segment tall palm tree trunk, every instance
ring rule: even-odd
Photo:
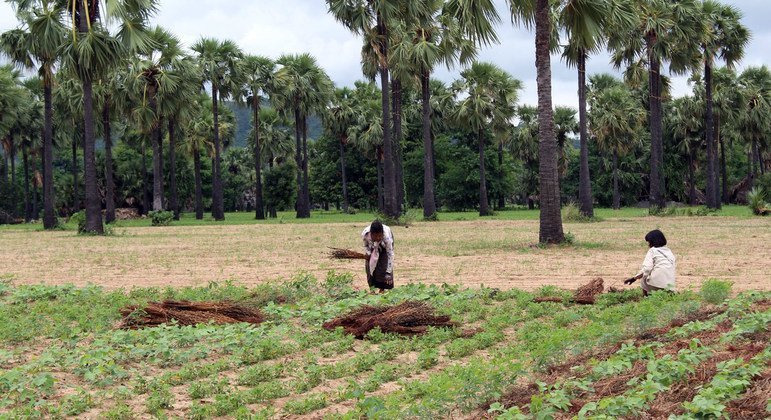
[[[697,203],[695,179],[695,154],[696,150],[694,148],[688,152],[688,171],[689,185],[689,205],[695,206]]]
[[[105,154],[105,223],[113,223],[115,220],[115,200],[114,193],[115,189],[114,174],[114,166],[112,154],[111,121],[110,123],[110,99],[108,96],[103,107],[102,117],[104,134]]]
[[[32,192],[33,196],[32,201],[32,219],[36,221],[39,217],[40,212],[39,201],[39,195],[38,170],[37,161],[35,158],[36,153],[33,153],[31,157],[34,177]]]
[[[580,158],[579,179],[579,199],[580,213],[585,217],[593,218],[593,200],[589,164],[588,136],[587,123],[586,81],[586,61],[587,55],[584,49],[580,49],[578,59],[578,85],[579,107]]]
[[[153,163],[153,211],[163,211],[163,185],[162,150],[162,143],[160,125],[160,121],[157,121],[151,132],[152,141]],[[152,106],[154,113],[157,108],[154,98]]]
[[[430,81],[430,75],[428,71],[424,71],[421,75],[422,116],[422,129],[424,156],[424,175],[423,208],[424,218],[431,218],[435,217],[436,211],[436,205],[434,191],[434,164],[433,153],[434,149],[433,145],[431,129],[431,116],[430,93],[429,83]]]
[[[613,208],[617,211],[620,207],[620,198],[618,180],[618,151],[614,149],[613,154],[613,176],[612,174],[613,182]]]
[[[347,179],[346,172],[344,139],[339,140],[340,163],[341,169],[342,187],[342,191],[343,201],[342,206],[343,212],[347,214],[349,211],[349,201],[347,187]]]
[[[219,131],[218,98],[218,90],[215,84],[212,88],[213,122],[214,120],[214,163],[213,170],[214,174],[213,185],[213,192],[212,215],[216,221],[220,221],[224,220],[224,196],[222,179],[221,174],[221,144]]]
[[[557,144],[554,128],[552,97],[550,57],[551,22],[549,6],[549,0],[537,0],[535,16],[536,34],[536,54],[538,105],[539,137],[539,175],[540,197],[540,218],[539,241],[543,243],[561,243],[565,240],[562,226],[558,167]]]
[[[504,153],[503,142],[498,141],[498,150],[497,150],[499,170],[503,172]],[[499,210],[505,209],[505,197],[503,191],[501,191],[497,194],[498,200],[497,206]]]
[[[176,165],[176,119],[172,117],[168,119],[169,150],[169,180],[170,198],[169,205],[174,214],[174,220],[179,220],[180,216],[180,209],[178,199],[177,172]]]
[[[9,150],[11,177],[11,200],[12,206],[11,210],[12,216],[17,217],[17,210],[16,179],[16,166],[15,168],[16,155],[15,157],[16,148],[13,142],[14,134],[13,131],[9,134],[10,150]]]
[[[663,135],[662,131],[661,94],[660,62],[653,49],[657,39],[655,33],[649,33],[646,37],[646,43],[650,68],[649,73],[649,95],[651,143],[650,178],[650,200],[651,206],[658,207],[665,207],[665,198],[663,192],[663,172],[662,168],[663,162]]]
[[[196,220],[202,220],[204,211],[203,204],[202,190],[201,167],[201,162],[200,151],[195,147],[193,151],[194,169],[195,195],[194,201],[195,213]]]
[[[71,151],[71,172],[73,180],[72,208],[72,213],[76,212],[80,210],[79,199],[78,165],[77,160],[77,146],[79,139],[80,141],[81,134],[77,133],[77,127],[75,133],[72,138]]]
[[[479,212],[480,216],[486,216],[490,215],[489,206],[486,183],[486,177],[484,153],[484,134],[483,129],[479,129],[478,134],[478,142],[479,164],[480,171],[479,202]]]
[[[141,146],[142,171],[143,183],[143,214],[146,215],[148,214],[152,201],[152,197],[149,185],[149,176],[147,168],[146,149],[146,145],[145,141],[142,141]]]
[[[308,171],[308,162],[309,162],[307,146],[307,119],[304,114],[302,117],[302,138],[303,156],[302,160],[303,166],[302,165],[303,175],[303,192],[304,212],[303,217],[309,219],[311,215],[310,210],[309,180]]]
[[[29,164],[28,155],[28,151],[26,146],[22,146],[22,159],[23,163],[24,183],[23,197],[24,199],[24,219],[27,223],[31,221],[31,213],[30,188]]]
[[[716,209],[720,207],[720,202],[718,190],[718,180],[716,172],[717,166],[717,158],[714,131],[713,97],[712,86],[712,67],[707,58],[704,65],[704,71],[706,98],[705,127],[706,135],[707,154],[706,183],[706,206],[712,209]]]
[[[52,83],[51,76],[46,75],[44,78],[44,107],[43,154],[42,158],[43,162],[43,202],[44,214],[43,221],[44,229],[52,229],[56,228],[57,222],[54,207],[54,199],[53,158],[53,120],[52,97]]]
[[[376,150],[376,158],[377,180],[377,204],[379,212],[384,213],[385,211],[384,183],[384,171],[383,154],[382,147],[378,147]]]
[[[716,118],[716,135],[718,140],[720,151],[721,170],[720,173],[722,180],[722,200],[724,204],[729,204],[730,199],[730,195],[728,183],[728,176],[726,158],[726,151],[725,146],[720,130],[720,119],[719,114]]]
[[[255,94],[252,101],[253,108],[254,124],[255,140],[253,153],[255,166],[255,218],[258,220],[265,220],[265,215],[263,197],[263,193],[261,169],[260,142],[260,135],[259,137],[260,123],[259,115],[260,107],[260,97]]]
[[[303,135],[303,120],[299,106],[295,106],[295,131],[296,143],[295,158],[297,166],[297,188],[296,211],[296,218],[306,218],[306,207],[307,203],[305,201],[303,170],[304,166],[303,159],[303,143],[302,139]]]
[[[400,213],[398,207],[396,190],[396,186],[394,146],[392,132],[392,122],[390,116],[390,103],[389,72],[387,60],[388,46],[386,26],[380,13],[377,14],[377,29],[380,40],[380,53],[379,74],[381,85],[381,91],[383,134],[383,189],[384,213],[388,216],[394,218],[398,217]]]
[[[397,78],[392,81],[392,94],[393,126],[393,133],[394,153],[395,159],[394,163],[395,169],[395,183],[396,205],[400,213],[404,210],[405,192],[403,168],[403,164],[402,147],[401,142],[403,137],[402,124],[402,84],[400,79]]]
[[[86,224],[85,228],[88,233],[104,234],[101,208],[101,200],[98,192],[97,175],[95,157],[95,141],[94,126],[93,103],[93,86],[90,78],[83,79],[84,105],[84,182],[85,196]]]

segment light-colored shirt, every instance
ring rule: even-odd
[[[646,254],[640,273],[648,284],[652,286],[664,289],[674,289],[675,283],[676,257],[668,247],[651,247]]]
[[[390,227],[383,225],[383,238],[381,242],[383,242],[388,258],[388,262],[386,272],[393,275],[394,244],[393,236]],[[380,246],[380,242],[372,241],[370,235],[370,226],[367,226],[362,232],[362,236],[364,247],[364,251],[368,256],[372,254],[374,250]]]

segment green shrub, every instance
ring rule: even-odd
[[[769,204],[765,201],[766,197],[765,191],[763,189],[756,187],[751,190],[747,195],[748,205],[752,211],[756,215],[765,215],[769,214]]]
[[[700,294],[703,300],[709,303],[716,304],[722,303],[729,297],[733,283],[731,282],[712,279],[703,283],[701,289]]]
[[[173,220],[174,214],[172,211],[151,211],[147,214],[151,217],[151,226],[166,226],[170,225]]]
[[[77,229],[78,233],[82,233],[85,231],[85,227],[86,219],[85,210],[80,210],[69,217],[69,222],[77,225]]]

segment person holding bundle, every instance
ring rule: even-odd
[[[394,247],[394,240],[392,232],[390,228],[379,221],[375,220],[363,230],[361,235],[364,247],[364,251],[367,256],[365,263],[365,269],[367,276],[367,282],[370,289],[378,289],[381,294],[387,289],[392,289],[394,286],[393,273]]]

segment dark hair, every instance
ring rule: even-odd
[[[667,245],[667,241],[665,236],[660,230],[656,229],[657,230],[653,230],[646,234],[645,239],[652,247],[662,247]]]
[[[374,220],[376,221],[373,221],[370,227],[370,233],[382,233],[384,232],[383,228],[383,224],[378,220]]]

